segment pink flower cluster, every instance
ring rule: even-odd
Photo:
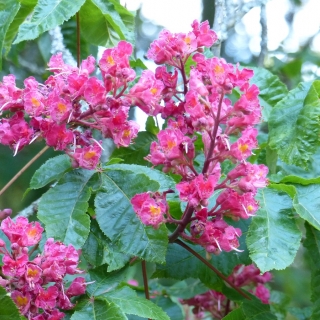
[[[166,64],[173,67],[173,72],[167,72],[166,66],[159,66],[154,73],[147,71],[143,73],[139,81],[130,91],[128,96],[135,96],[132,101],[148,114],[153,116],[160,114],[167,122],[166,128],[158,133],[157,140],[151,143],[150,154],[145,158],[155,166],[161,165],[164,172],[171,172],[181,176],[181,180],[176,186],[181,201],[187,202],[187,207],[180,221],[174,222],[180,225],[180,235],[186,239],[204,246],[208,252],[215,252],[235,250],[239,247],[238,238],[241,234],[241,230],[228,225],[223,219],[227,216],[235,220],[247,219],[255,214],[259,206],[255,199],[257,189],[265,187],[268,182],[266,178],[269,169],[263,165],[254,165],[246,161],[257,147],[258,130],[252,127],[260,121],[261,111],[258,97],[259,91],[258,86],[248,83],[254,72],[246,68],[242,69],[216,57],[208,58],[203,54],[203,46],[210,47],[217,39],[215,33],[210,30],[207,22],[200,24],[196,20],[192,25],[192,31],[187,34],[181,33],[173,34],[166,30],[161,32],[158,39],[152,43],[147,56],[158,64]],[[196,168],[194,160],[196,156],[195,142],[200,136],[202,137],[204,160],[203,168]],[[233,168],[222,181],[221,165],[225,160],[235,164]],[[189,58],[195,62],[188,77],[186,71],[186,62]],[[233,104],[229,96],[235,88],[240,96]],[[218,196],[214,206],[208,207],[214,193]],[[183,83],[180,87],[177,80],[179,73]],[[186,227],[191,223],[189,233]]]
[[[137,194],[131,199],[131,203],[135,212],[140,219],[145,225],[149,225],[155,227],[153,228],[158,228],[160,224],[166,221],[164,217],[168,210],[168,206],[166,200],[165,201],[166,195],[164,194],[147,192],[145,193]]]
[[[2,275],[5,277],[0,277],[0,285],[6,289],[22,314],[31,320],[56,320],[63,319],[65,314],[58,309],[68,310],[75,306],[70,300],[74,296],[84,294],[86,287],[85,279],[82,277],[77,277],[73,280],[68,289],[64,288],[64,277],[67,275],[73,275],[83,272],[77,268],[79,261],[79,252],[71,245],[67,246],[60,242],[56,242],[51,238],[47,239],[43,252],[31,260],[30,259],[33,250],[29,250],[29,247],[38,245],[42,235],[43,229],[38,222],[29,223],[27,218],[23,217],[18,217],[15,223],[9,216],[1,222],[1,229],[11,242],[11,251],[6,248],[4,241],[0,239],[0,252],[3,256]]]
[[[99,64],[102,75],[102,80],[90,75],[95,69],[95,59],[91,56],[84,60],[79,68],[72,67],[64,63],[61,52],[53,56],[48,63],[49,69],[53,74],[41,85],[33,76],[24,80],[24,89],[16,88],[15,77],[11,75],[5,76],[0,84],[0,112],[5,115],[0,121],[0,143],[8,146],[13,149],[15,154],[25,146],[40,138],[44,139],[47,145],[57,150],[63,150],[72,158],[73,166],[94,169],[99,162],[102,148],[101,143],[93,138],[92,131],[97,130],[101,132],[103,137],[111,137],[117,146],[128,146],[137,135],[139,127],[136,122],[127,120],[132,99],[137,100],[140,95],[135,98],[134,92],[130,93],[130,98],[124,95],[129,83],[135,79],[135,73],[129,64],[129,57],[132,52],[132,45],[124,41],[120,41],[117,47],[105,50]]]
[[[203,319],[208,317],[208,312],[214,319],[221,319],[228,313],[237,307],[230,302],[226,296],[219,292],[213,290],[209,290],[190,299],[180,300],[181,303],[193,307],[192,311],[197,319]],[[270,293],[268,288],[264,284],[270,281],[272,277],[270,273],[267,272],[261,275],[259,269],[252,264],[247,266],[241,265],[236,266],[231,274],[228,278],[236,287],[244,287],[260,299],[262,303],[267,304],[269,303]]]

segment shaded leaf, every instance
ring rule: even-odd
[[[67,170],[71,169],[71,163],[70,158],[66,155],[60,155],[50,159],[45,162],[34,174],[31,180],[30,185],[30,189],[37,189],[41,188],[54,181],[58,180],[65,174]]]
[[[150,152],[150,144],[157,139],[155,135],[149,132],[143,131],[144,132],[139,132],[135,142],[127,147],[121,147],[114,150],[111,156],[113,158],[119,158],[123,159],[126,163],[131,164],[136,164],[148,166],[152,165],[151,163],[144,159]]]
[[[81,27],[81,32],[85,39],[90,43],[106,47],[115,47],[119,41],[127,39],[129,41],[134,42],[134,35],[133,31],[134,25],[134,15],[127,10],[118,3],[109,0],[108,2],[97,0],[87,0],[80,10]]]
[[[312,184],[307,186],[295,185],[297,192],[294,198],[293,204],[296,211],[300,216],[302,218],[310,223],[314,227],[319,230],[320,230],[320,184]]]
[[[101,266],[94,269],[89,270],[88,282],[94,282],[87,286],[87,292],[91,297],[95,297],[100,296],[115,289],[120,282],[124,282],[129,280],[127,274],[127,269],[123,269],[111,272],[107,272],[105,266]]]
[[[298,87],[293,90],[273,108],[269,120],[269,128],[270,132],[269,137],[269,145],[272,149],[276,149],[281,160],[289,164],[292,164],[306,168],[310,165],[311,157],[316,151],[319,146],[320,122],[320,81],[314,81],[312,84],[308,83],[301,83]]]
[[[171,278],[179,280],[183,280],[189,278],[199,278],[204,284],[213,289],[217,290],[221,290],[223,284],[221,279],[211,270],[199,260],[192,254],[181,246],[177,244],[173,243],[174,244],[169,244],[166,257],[166,265],[157,265],[156,270],[152,276],[152,278]],[[205,251],[202,247],[189,244],[187,245],[200,254],[205,258]]]
[[[320,266],[320,232],[307,223],[305,223],[306,231],[306,238],[304,242],[304,246],[308,249],[308,254],[312,260],[311,289],[311,300],[313,304],[312,307],[312,311],[311,320],[315,320],[319,319],[320,315],[320,272],[319,274]]]
[[[259,96],[259,100],[262,107],[263,107],[262,112],[264,120],[268,121],[269,116],[272,109],[277,103],[287,95],[288,90],[285,84],[281,82],[278,76],[274,75],[269,71],[263,68],[252,68],[254,71],[254,75],[250,81],[252,83],[257,85],[260,91]]]
[[[4,46],[5,56],[9,53],[12,43],[15,37],[18,32],[19,27],[25,20],[32,11],[37,3],[37,0],[22,0],[18,2],[20,2],[20,6],[19,10],[14,18],[14,19],[10,25],[8,30],[6,34]]]
[[[1,320],[19,320],[21,319],[19,311],[15,304],[8,295],[8,294],[4,288],[0,286],[0,316]]]
[[[247,301],[249,300],[244,300],[242,306],[243,311],[246,317],[245,319],[248,320],[277,320],[277,317],[270,312],[270,306],[267,304],[263,304],[259,299],[255,298],[251,299],[253,300]]]
[[[130,257],[120,252],[120,251],[116,244],[108,239],[100,229],[98,224],[94,219],[91,222],[89,235],[82,249],[82,253],[87,261],[94,266],[99,266],[106,263],[108,264],[107,270],[108,272],[116,270],[121,268],[129,261]]]
[[[98,224],[107,237],[117,244],[121,252],[137,256],[146,260],[163,263],[168,242],[166,226],[162,225],[156,230],[151,227],[146,227],[138,218],[133,210],[130,200],[135,194],[150,191],[155,191],[159,189],[159,183],[150,179],[144,174],[121,170],[106,170],[102,175],[102,188],[97,194],[95,199],[96,217]]]
[[[84,244],[88,236],[90,229],[90,220],[89,216],[86,212],[88,207],[88,203],[91,193],[88,183],[94,171],[79,169],[68,173],[63,177],[56,186],[45,193],[42,197],[39,204],[38,219],[44,223],[46,229],[47,237],[52,237],[57,241],[61,241],[67,244],[73,244],[78,250]]]
[[[168,316],[161,308],[150,301],[146,299],[138,297],[134,290],[126,286],[118,290],[112,291],[104,295],[107,301],[112,302],[120,308],[124,313],[128,314],[132,314],[146,318],[162,320],[169,320]]]
[[[160,191],[160,192],[175,188],[175,181],[169,176],[161,171],[147,167],[139,165],[121,164],[113,164],[115,165],[110,165],[105,168],[108,170],[124,170],[139,174],[144,174],[150,179],[158,182],[160,186],[158,191]]]
[[[33,14],[30,20],[26,21],[20,25],[17,38],[13,43],[18,43],[25,40],[33,40],[46,31],[53,29],[57,26],[61,25],[64,21],[68,20],[79,11],[79,10],[86,0],[75,0],[71,1],[67,0],[39,0],[36,6],[35,6]]]
[[[20,7],[20,5],[19,1],[15,0],[11,0],[10,2],[5,0],[0,0],[0,54],[1,52],[0,61],[0,71],[2,68],[2,50],[5,43],[5,40],[9,27],[14,20],[15,17]]]
[[[180,320],[184,318],[181,307],[176,303],[172,301],[169,297],[162,296],[158,296],[154,299],[152,299],[152,303],[153,302],[157,305],[169,316],[170,320]]]
[[[95,299],[90,299],[82,301],[82,302],[77,304],[76,310],[72,316],[70,320],[106,320],[104,319],[113,320],[127,320],[127,318],[119,307],[112,303],[108,303],[105,299],[101,298],[93,298]]]
[[[297,251],[300,245],[301,233],[292,218],[292,202],[290,198],[286,193],[268,188],[259,191],[256,198],[261,204],[256,216],[252,218],[252,223],[249,228],[247,236],[247,245],[252,259],[263,273],[273,269],[283,269],[290,265],[293,261]]]
[[[242,307],[238,308],[232,311],[226,316],[221,319],[223,320],[246,320],[245,314],[244,313]]]

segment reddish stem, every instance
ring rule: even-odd
[[[213,271],[231,287],[235,290],[245,298],[249,300],[251,300],[250,295],[249,297],[246,293],[229,281],[229,279],[218,270],[199,254],[183,242],[181,240],[177,239],[177,240],[173,241],[178,244],[194,255],[197,258],[207,266]]]

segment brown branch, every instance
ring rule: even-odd
[[[29,161],[14,177],[0,190],[0,197],[18,178],[38,159],[47,149],[48,151],[49,147],[47,146],[45,146],[42,150]]]
[[[246,298],[246,299],[251,300],[251,299],[246,293],[236,286],[231,282],[230,282],[228,278],[224,275],[217,269],[212,265],[205,259],[195,251],[183,242],[180,240],[178,239],[174,241],[191,253],[202,262],[207,266],[229,285],[231,287],[235,290],[241,295]]]
[[[146,299],[150,300],[149,290],[148,285],[148,281],[146,267],[146,261],[144,260],[141,261],[142,267],[142,271],[144,286],[145,295]]]

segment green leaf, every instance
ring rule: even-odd
[[[105,266],[101,266],[94,269],[90,269],[88,273],[89,273],[88,282],[94,282],[87,286],[87,292],[91,297],[95,297],[103,295],[108,292],[113,290],[117,287],[120,282],[124,282],[129,280],[127,274],[128,269],[122,269],[117,271],[111,272],[107,272]]]
[[[20,5],[19,1],[15,0],[8,1],[6,0],[0,0],[0,54],[1,52],[0,61],[0,71],[2,68],[2,49],[5,42],[6,35],[8,31],[9,27],[14,20],[15,17],[20,7]]]
[[[114,150],[111,156],[113,158],[119,158],[123,159],[126,163],[131,164],[138,164],[147,166],[151,166],[151,163],[143,159],[145,157],[150,153],[150,144],[157,139],[155,135],[149,132],[143,131],[144,132],[139,132],[135,142],[127,147],[121,147]]]
[[[8,295],[8,294],[4,288],[0,286],[0,316],[1,320],[21,320],[21,316],[17,307],[15,304]]]
[[[105,299],[101,298],[92,298],[94,299],[84,300],[77,304],[76,310],[72,316],[70,320],[107,320],[105,319],[112,320],[127,320],[127,318],[119,307],[112,303],[108,303]]]
[[[60,155],[50,159],[45,162],[34,174],[31,180],[30,185],[30,189],[37,189],[41,188],[54,181],[58,180],[65,174],[67,170],[71,169],[71,163],[70,158],[66,155]]]
[[[308,254],[311,258],[312,262],[311,264],[312,268],[311,281],[311,300],[313,304],[312,307],[312,313],[311,320],[315,320],[319,319],[320,315],[320,272],[319,274],[320,266],[320,232],[311,226],[307,223],[305,223],[306,231],[306,238],[303,245],[307,248]]]
[[[159,320],[169,320],[168,315],[159,307],[150,301],[143,298],[138,297],[134,290],[126,286],[118,290],[113,291],[109,293],[103,294],[107,301],[112,302],[120,308],[123,312],[127,314],[131,314],[147,318]]]
[[[276,105],[272,111],[269,120],[269,127],[270,131],[269,138],[269,145],[272,149],[276,149],[281,160],[288,164],[292,164],[306,168],[310,165],[311,157],[319,146],[320,122],[320,81],[314,81],[312,84],[308,83],[302,83],[295,89],[289,92],[289,94]]]
[[[155,120],[153,116],[149,116],[147,119],[146,124],[146,131],[154,135],[157,135],[159,133],[159,129],[156,125],[156,124]]]
[[[263,273],[273,269],[283,269],[290,265],[293,261],[297,251],[300,245],[301,233],[297,227],[295,222],[292,218],[292,200],[286,193],[270,188],[266,188],[259,191],[256,198],[260,203],[260,208],[253,219],[247,235],[247,245],[252,259]]]
[[[147,167],[139,165],[121,164],[113,164],[115,165],[110,165],[106,167],[106,170],[123,170],[130,171],[137,174],[144,174],[150,178],[150,179],[158,182],[160,186],[158,191],[160,191],[160,192],[175,188],[175,181],[169,176],[161,171]]]
[[[4,46],[5,56],[9,53],[12,43],[18,31],[20,25],[22,24],[32,11],[37,3],[37,0],[20,0],[20,6],[19,10],[14,18],[14,19],[10,25],[8,30],[6,34]]]
[[[171,320],[180,320],[184,318],[184,316],[181,307],[176,303],[172,301],[169,297],[157,295],[154,299],[151,300],[164,311],[166,312],[170,319]]]
[[[146,227],[138,218],[134,212],[130,201],[134,195],[140,193],[148,191],[155,191],[159,189],[159,183],[150,179],[144,174],[121,170],[109,170],[102,173],[102,188],[97,194],[95,199],[96,217],[98,224],[107,237],[117,244],[121,252],[137,256],[148,261],[163,263],[168,241],[167,234],[167,230],[164,224],[160,226],[160,228],[156,230],[151,227]]]
[[[84,4],[85,0],[75,0],[71,1],[67,0],[39,0],[37,4],[34,9],[34,12],[30,20],[26,21],[21,25],[20,24],[18,35],[14,43],[15,44],[25,40],[33,40],[46,31],[50,30],[60,25],[65,21],[70,19],[74,15],[78,12],[82,5]]]
[[[99,266],[106,263],[108,264],[107,271],[110,272],[121,268],[129,261],[130,257],[120,252],[119,248],[117,247],[116,243],[112,242],[104,235],[95,219],[91,221],[91,222],[89,235],[82,249],[82,252],[87,262],[88,262],[94,266]]]
[[[88,203],[91,193],[88,183],[94,172],[89,170],[79,169],[68,173],[60,180],[58,184],[43,195],[39,204],[38,218],[45,224],[46,233],[48,238],[52,237],[56,240],[62,241],[66,244],[73,244],[77,249],[82,247],[88,236],[90,229],[90,220],[89,216],[86,212],[88,207]]]
[[[270,176],[270,180],[272,181],[284,183],[294,183],[298,184],[307,185],[316,183],[320,183],[320,148],[317,148],[315,153],[311,160],[308,170],[292,165],[288,165],[280,161],[279,160],[277,165],[281,167],[281,171],[276,174]]]
[[[87,41],[95,45],[100,45],[106,47],[115,47],[120,40],[127,40],[134,43],[134,15],[119,4],[118,2],[109,0],[108,2],[100,0],[87,0],[80,10],[81,27],[81,33]]]
[[[242,307],[241,307],[232,311],[226,316],[221,319],[224,320],[245,320],[248,318],[246,318],[244,313]]]
[[[300,216],[302,218],[310,223],[314,227],[320,231],[320,213],[319,209],[320,205],[320,184],[312,184],[307,186],[295,185],[297,192],[294,198],[293,204],[296,211]]]
[[[206,285],[211,288],[219,291],[222,287],[223,284],[221,279],[211,270],[192,254],[181,246],[177,244],[173,243],[168,246],[165,265],[157,265],[156,270],[152,276],[152,278],[171,278],[179,280],[183,280],[189,278],[198,278]],[[189,244],[187,245],[200,254],[205,258],[205,251],[202,247]]]
[[[245,319],[248,320],[277,320],[277,317],[270,312],[270,306],[267,304],[263,304],[259,299],[252,297],[252,300],[248,301],[249,300],[244,300],[242,306],[243,311],[246,317]]]
[[[287,95],[288,91],[287,87],[284,83],[280,81],[279,77],[274,75],[269,71],[263,68],[252,68],[254,71],[254,75],[250,82],[257,85],[260,91],[259,96],[260,103],[263,108],[262,112],[264,120],[267,122],[273,107],[282,99]]]

